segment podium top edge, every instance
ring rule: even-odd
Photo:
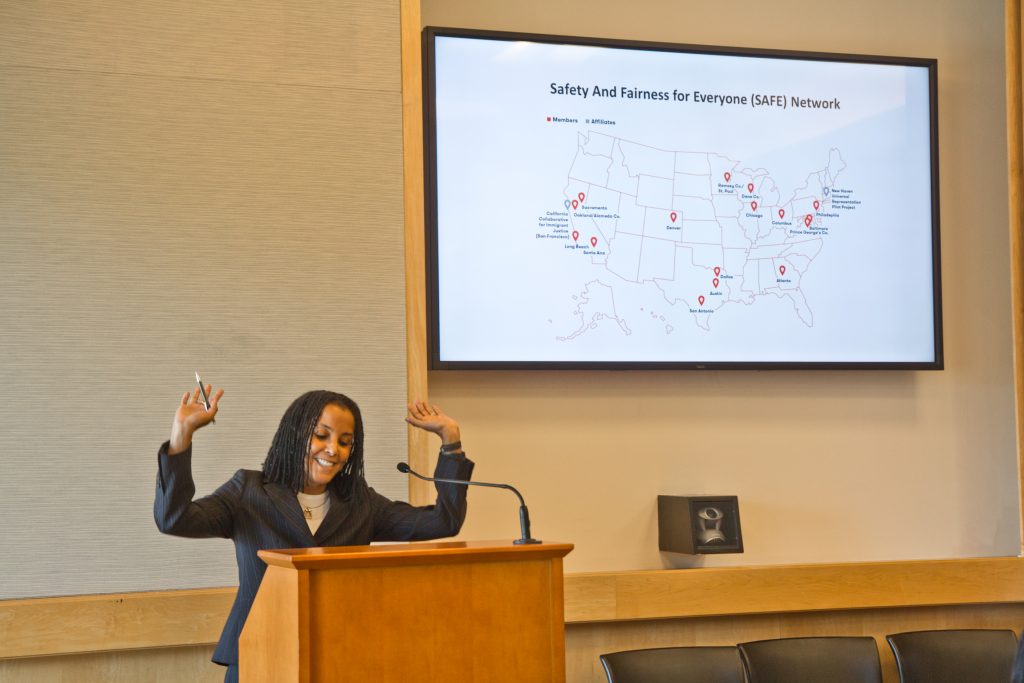
[[[359,546],[317,547],[307,548],[262,550],[257,553],[268,565],[302,569],[325,569],[330,568],[411,564],[439,564],[457,562],[512,562],[562,558],[574,549],[573,544],[548,542],[528,545],[516,545],[509,541],[444,541],[440,542],[415,542]]]

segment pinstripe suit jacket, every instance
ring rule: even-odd
[[[195,488],[191,471],[191,449],[173,456],[167,455],[168,442],[160,448],[154,515],[160,532],[185,537],[220,537],[233,539],[239,572],[239,589],[212,660],[225,666],[238,661],[238,638],[266,568],[256,552],[262,549],[362,545],[375,541],[427,540],[455,535],[460,529],[466,513],[466,486],[437,484],[437,504],[417,508],[403,502],[390,500],[376,492],[362,480],[349,500],[343,501],[332,490],[330,507],[315,535],[311,533],[293,491],[283,485],[264,482],[262,472],[241,469],[211,495],[194,500]],[[441,454],[434,477],[464,479],[471,477],[474,464],[461,454],[454,456]]]

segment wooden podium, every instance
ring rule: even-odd
[[[244,683],[401,682],[430,681],[563,683],[565,672],[562,558],[574,548],[571,544],[549,543],[519,546],[496,542],[440,542],[266,551],[258,553],[268,566],[239,641],[240,681]]]

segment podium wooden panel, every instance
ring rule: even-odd
[[[484,542],[443,542],[265,551],[259,553],[268,567],[240,638],[240,680],[244,683],[314,683],[356,681],[397,682],[424,681],[564,683],[565,679],[564,624],[562,559],[574,546],[556,543],[516,546],[509,542]]]

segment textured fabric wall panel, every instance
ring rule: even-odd
[[[236,583],[232,549],[224,540],[190,541],[158,535],[151,513],[158,443],[167,438],[176,403],[197,370],[226,391],[218,421],[196,436],[195,477],[199,493],[209,492],[239,468],[259,468],[282,411],[299,393],[316,387],[345,391],[361,404],[367,424],[368,478],[385,495],[404,498],[408,486],[393,464],[406,456],[401,104],[397,5],[368,2],[297,8],[281,3],[199,5],[111,2],[85,7],[70,3],[20,3],[0,8],[0,381],[7,395],[0,405],[0,515],[3,519],[0,598],[224,585]]]

